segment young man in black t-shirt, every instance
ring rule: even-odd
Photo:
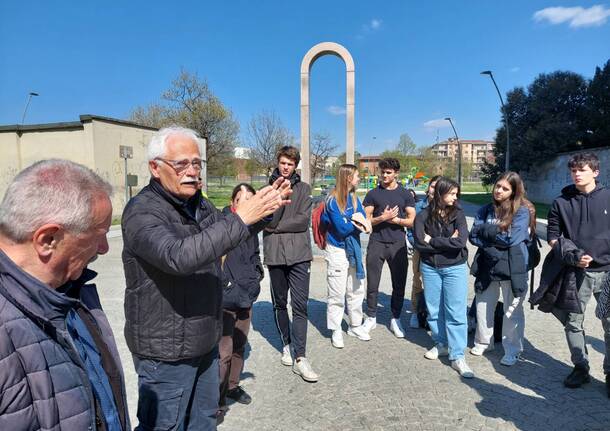
[[[373,226],[373,231],[369,240],[366,259],[367,281],[367,317],[363,325],[368,332],[376,327],[377,298],[383,263],[387,262],[391,273],[392,287],[391,306],[392,316],[390,328],[396,337],[404,338],[404,330],[400,321],[400,316],[403,306],[408,265],[408,258],[406,242],[405,229],[412,227],[415,217],[415,203],[411,194],[397,182],[400,165],[399,161],[393,158],[386,158],[379,161],[380,175],[380,185],[367,193],[363,202],[364,209]]]

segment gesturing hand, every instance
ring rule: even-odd
[[[283,205],[290,203],[290,200],[287,199],[292,192],[289,181],[280,178],[271,185],[267,186],[260,190],[253,196],[246,200],[239,199],[237,203],[235,212],[242,220],[247,225],[252,225],[274,212]]]
[[[399,210],[398,206],[396,206],[391,209],[387,206],[386,206],[381,216],[383,221],[388,221],[393,219],[398,216]]]

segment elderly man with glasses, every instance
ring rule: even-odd
[[[281,179],[264,188],[251,198],[238,203],[235,213],[224,215],[199,193],[202,164],[197,135],[191,130],[178,127],[160,129],[153,137],[147,149],[151,179],[149,185],[130,201],[123,214],[122,225],[124,242],[123,259],[126,281],[125,306],[125,336],[137,370],[139,387],[138,416],[140,430],[162,429],[215,430],[219,393],[218,346],[222,328],[222,290],[221,257],[264,227],[264,219],[286,203],[290,190],[290,183]]]

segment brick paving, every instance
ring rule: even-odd
[[[433,345],[429,336],[424,330],[408,328],[410,305],[406,298],[402,323],[406,330],[406,339],[397,339],[389,331],[389,301],[391,291],[389,273],[385,267],[380,288],[378,323],[368,343],[344,335],[345,349],[332,348],[325,318],[325,262],[317,255],[312,266],[307,355],[321,379],[317,384],[308,384],[280,363],[280,342],[274,322],[267,277],[263,282],[259,301],[255,304],[242,385],[253,397],[252,405],[232,404],[220,430],[473,430],[610,430],[610,400],[606,397],[602,367],[604,344],[600,321],[594,317],[594,300],[588,310],[585,321],[593,382],[579,389],[565,389],[561,381],[572,370],[561,324],[552,316],[527,308],[525,350],[521,361],[513,367],[500,366],[501,347],[481,358],[466,354],[466,359],[475,373],[475,379],[464,380],[449,366],[447,360],[432,361],[424,359],[423,353]],[[130,356],[123,337],[123,303],[124,281],[121,260],[122,239],[118,236],[110,238],[111,251],[91,266],[99,272],[97,282],[103,304],[113,326],[126,373],[131,422],[136,425],[137,381]],[[411,271],[409,271],[406,297],[410,297]],[[469,279],[471,299],[473,294],[473,277]],[[544,244],[543,259],[549,248]]]

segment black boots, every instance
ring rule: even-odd
[[[572,372],[568,375],[564,381],[564,385],[569,388],[577,388],[581,386],[586,383],[590,383],[589,367],[588,363],[583,365],[577,365],[573,368]],[[608,377],[606,377],[606,382],[608,382]]]

